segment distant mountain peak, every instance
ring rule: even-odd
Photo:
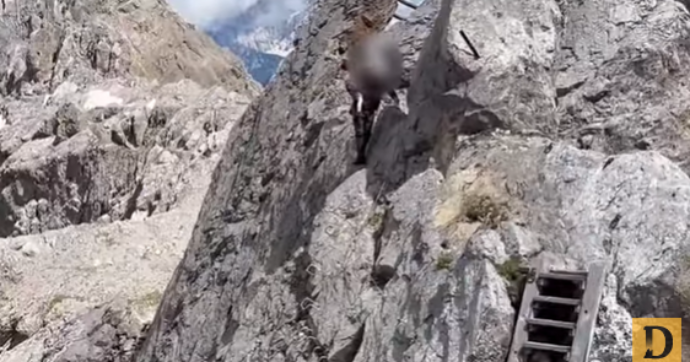
[[[296,29],[306,18],[310,2],[290,0],[279,3],[266,0],[260,0],[240,15],[218,23],[205,31],[220,45],[227,48],[242,59],[248,71],[256,81],[264,85],[268,83],[282,60],[287,56],[292,49]]]

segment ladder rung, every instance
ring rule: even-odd
[[[533,299],[534,302],[539,302],[565,305],[576,306],[580,304],[582,300],[576,299],[566,298],[547,296],[535,296]]]
[[[552,327],[568,329],[575,329],[576,323],[570,322],[565,322],[561,321],[544,319],[531,318],[527,319],[527,323],[531,325],[535,325]]]
[[[566,353],[570,352],[571,348],[570,346],[558,345],[538,342],[526,341],[523,345],[524,348],[536,349],[537,350],[542,350]]]
[[[574,274],[560,273],[554,273],[550,272],[552,273],[540,273],[538,278],[547,279],[559,280],[578,281],[583,281],[585,280],[587,276],[585,275]]]
[[[397,1],[404,5],[413,9],[417,9],[418,7],[419,6],[415,4],[405,0],[399,0]]]
[[[579,275],[586,276],[588,275],[588,271],[586,270],[564,270],[554,269],[550,269],[550,272],[554,273],[565,274]]]

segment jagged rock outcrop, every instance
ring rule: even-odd
[[[266,85],[274,76],[280,63],[291,50],[296,30],[301,24],[308,11],[312,1],[282,2],[259,0],[242,12],[211,26],[207,31],[212,38],[220,45],[226,47],[243,60],[248,71],[258,83]]]
[[[214,167],[233,121],[239,117],[250,100],[247,96],[218,87],[205,89],[188,80],[160,86],[130,85],[125,81],[114,80],[95,85],[81,86],[65,81],[44,103],[39,99],[8,100],[6,106],[11,124],[0,131],[1,148],[5,155],[0,166],[0,210],[7,216],[0,221],[0,236],[31,234],[96,220],[125,220],[167,211],[178,203],[199,173],[208,174]]]
[[[141,341],[141,331],[146,328],[146,317],[141,312],[150,313],[151,309],[155,310],[155,303],[145,303],[124,305],[117,303],[102,305],[80,314],[75,318],[50,324],[43,329],[32,338],[24,342],[0,357],[3,361],[12,362],[41,362],[45,361],[66,362],[100,362],[104,361],[121,362],[129,362]]]
[[[0,222],[0,236],[28,234],[94,220],[106,216],[111,219],[127,219],[140,210],[164,210],[170,207],[176,196],[163,189],[178,187],[181,174],[191,169],[189,161],[196,154],[207,154],[224,143],[223,137],[229,120],[242,112],[244,105],[257,89],[235,57],[215,46],[210,39],[182,22],[163,2],[145,0],[114,5],[94,1],[70,4],[43,2],[7,4],[2,23],[6,31],[0,31],[5,56],[0,58],[0,71],[3,75],[3,128],[0,135],[0,213],[7,215]],[[168,171],[161,166],[149,167],[148,159],[159,164],[174,164]],[[157,81],[160,85],[142,83],[142,77]],[[203,88],[213,85],[219,88],[212,91]],[[193,82],[176,83],[186,77]]]
[[[193,225],[210,180],[208,170],[197,169],[196,181],[183,202],[169,211],[140,220],[118,221],[110,223],[102,222],[67,227],[38,234],[0,240],[0,301],[0,346],[10,339],[12,347],[25,338],[31,337],[30,347],[23,347],[18,353],[11,349],[7,355],[0,353],[0,361],[27,361],[22,357],[27,350],[37,355],[43,347],[37,349],[46,335],[52,335],[63,320],[76,323],[72,318],[87,312],[91,307],[103,305],[115,300],[121,303],[111,307],[116,313],[123,312],[121,305],[133,309],[139,324],[144,325],[151,321],[166,284],[179,261],[190,237]],[[51,336],[69,341],[70,336]],[[140,329],[130,334],[142,333]]]
[[[321,0],[312,11],[310,25],[266,93],[253,104],[236,127],[214,177],[187,250],[167,290],[146,341],[136,359],[140,362],[274,360],[279,361],[505,361],[514,317],[513,262],[542,254],[574,267],[601,258],[612,262],[591,355],[604,361],[630,361],[631,317],[684,317],[687,294],[687,227],[690,181],[681,164],[684,146],[682,122],[671,114],[685,105],[684,68],[690,59],[687,46],[688,12],[681,2],[666,0],[651,3],[635,0],[619,2],[505,1],[444,0],[425,4],[409,23],[395,24],[389,31],[399,33],[406,44],[413,80],[405,108],[385,107],[376,123],[366,170],[352,167],[353,139],[344,90],[331,53],[358,2],[346,0]],[[464,29],[481,55],[475,60],[458,31]]]
[[[72,2],[37,1],[19,2],[3,1],[0,16],[0,361],[124,361],[133,353],[141,333],[153,316],[165,286],[186,245],[217,162],[232,127],[259,90],[235,56],[219,48],[208,37],[182,21],[163,1],[138,0],[113,3],[95,0]]]
[[[71,80],[79,84],[100,80],[105,76],[135,76],[166,83],[188,78],[203,86],[226,84],[230,90],[241,92],[257,89],[247,77],[238,58],[216,46],[211,39],[180,19],[165,2],[158,0],[137,0],[112,3],[101,1],[75,2],[56,2],[44,0],[33,2],[6,0],[1,13],[0,46],[1,94],[5,95],[20,92],[35,93],[47,88],[52,91],[65,80]]]

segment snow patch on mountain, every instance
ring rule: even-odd
[[[263,53],[276,55],[282,57],[286,57],[292,49],[292,42],[290,38],[286,38],[283,34],[277,34],[272,28],[259,28],[249,33],[241,34],[237,37],[236,42],[242,45],[259,51]]]
[[[277,23],[275,14],[267,17],[265,9],[270,5],[266,0],[260,1],[243,13],[225,21],[216,23],[211,27],[207,28],[206,32],[220,45],[227,48],[242,59],[247,70],[257,82],[266,85],[270,80],[283,59],[292,51],[296,30],[306,19],[308,12],[307,4],[301,9],[293,7],[284,9],[285,16]]]
[[[220,45],[227,48],[242,59],[248,71],[257,82],[266,85],[276,72],[281,62],[292,50],[296,32],[307,20],[310,8],[314,5],[315,1],[311,0],[300,1],[294,0],[283,3],[283,8],[277,9],[276,3],[265,0],[259,0],[245,11],[225,21],[217,22],[205,31]],[[412,9],[400,4],[398,10],[398,15],[405,17],[410,15]],[[409,0],[413,3],[420,4],[423,0]],[[280,19],[278,14],[288,14]]]

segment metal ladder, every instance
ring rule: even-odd
[[[416,10],[419,6],[408,1],[404,0],[397,0],[398,2],[399,3],[405,6]],[[401,21],[406,21],[407,19],[397,14],[397,12],[393,14],[393,17]]]
[[[516,322],[509,356],[507,362],[528,362],[532,359],[529,355],[535,353],[560,355],[560,358],[549,358],[553,361],[587,362],[590,347],[608,266],[607,261],[597,261],[590,264],[588,270],[573,271],[553,269],[547,266],[542,258],[533,261],[529,269],[518,317]],[[540,312],[552,310],[564,314],[554,317],[539,317]],[[554,337],[560,334],[552,332],[543,332],[544,327],[564,334],[567,330],[567,337]],[[555,290],[570,295],[567,297],[547,295]],[[576,321],[563,315],[577,316]],[[543,331],[539,336],[539,328]],[[549,338],[556,340],[544,341]]]

